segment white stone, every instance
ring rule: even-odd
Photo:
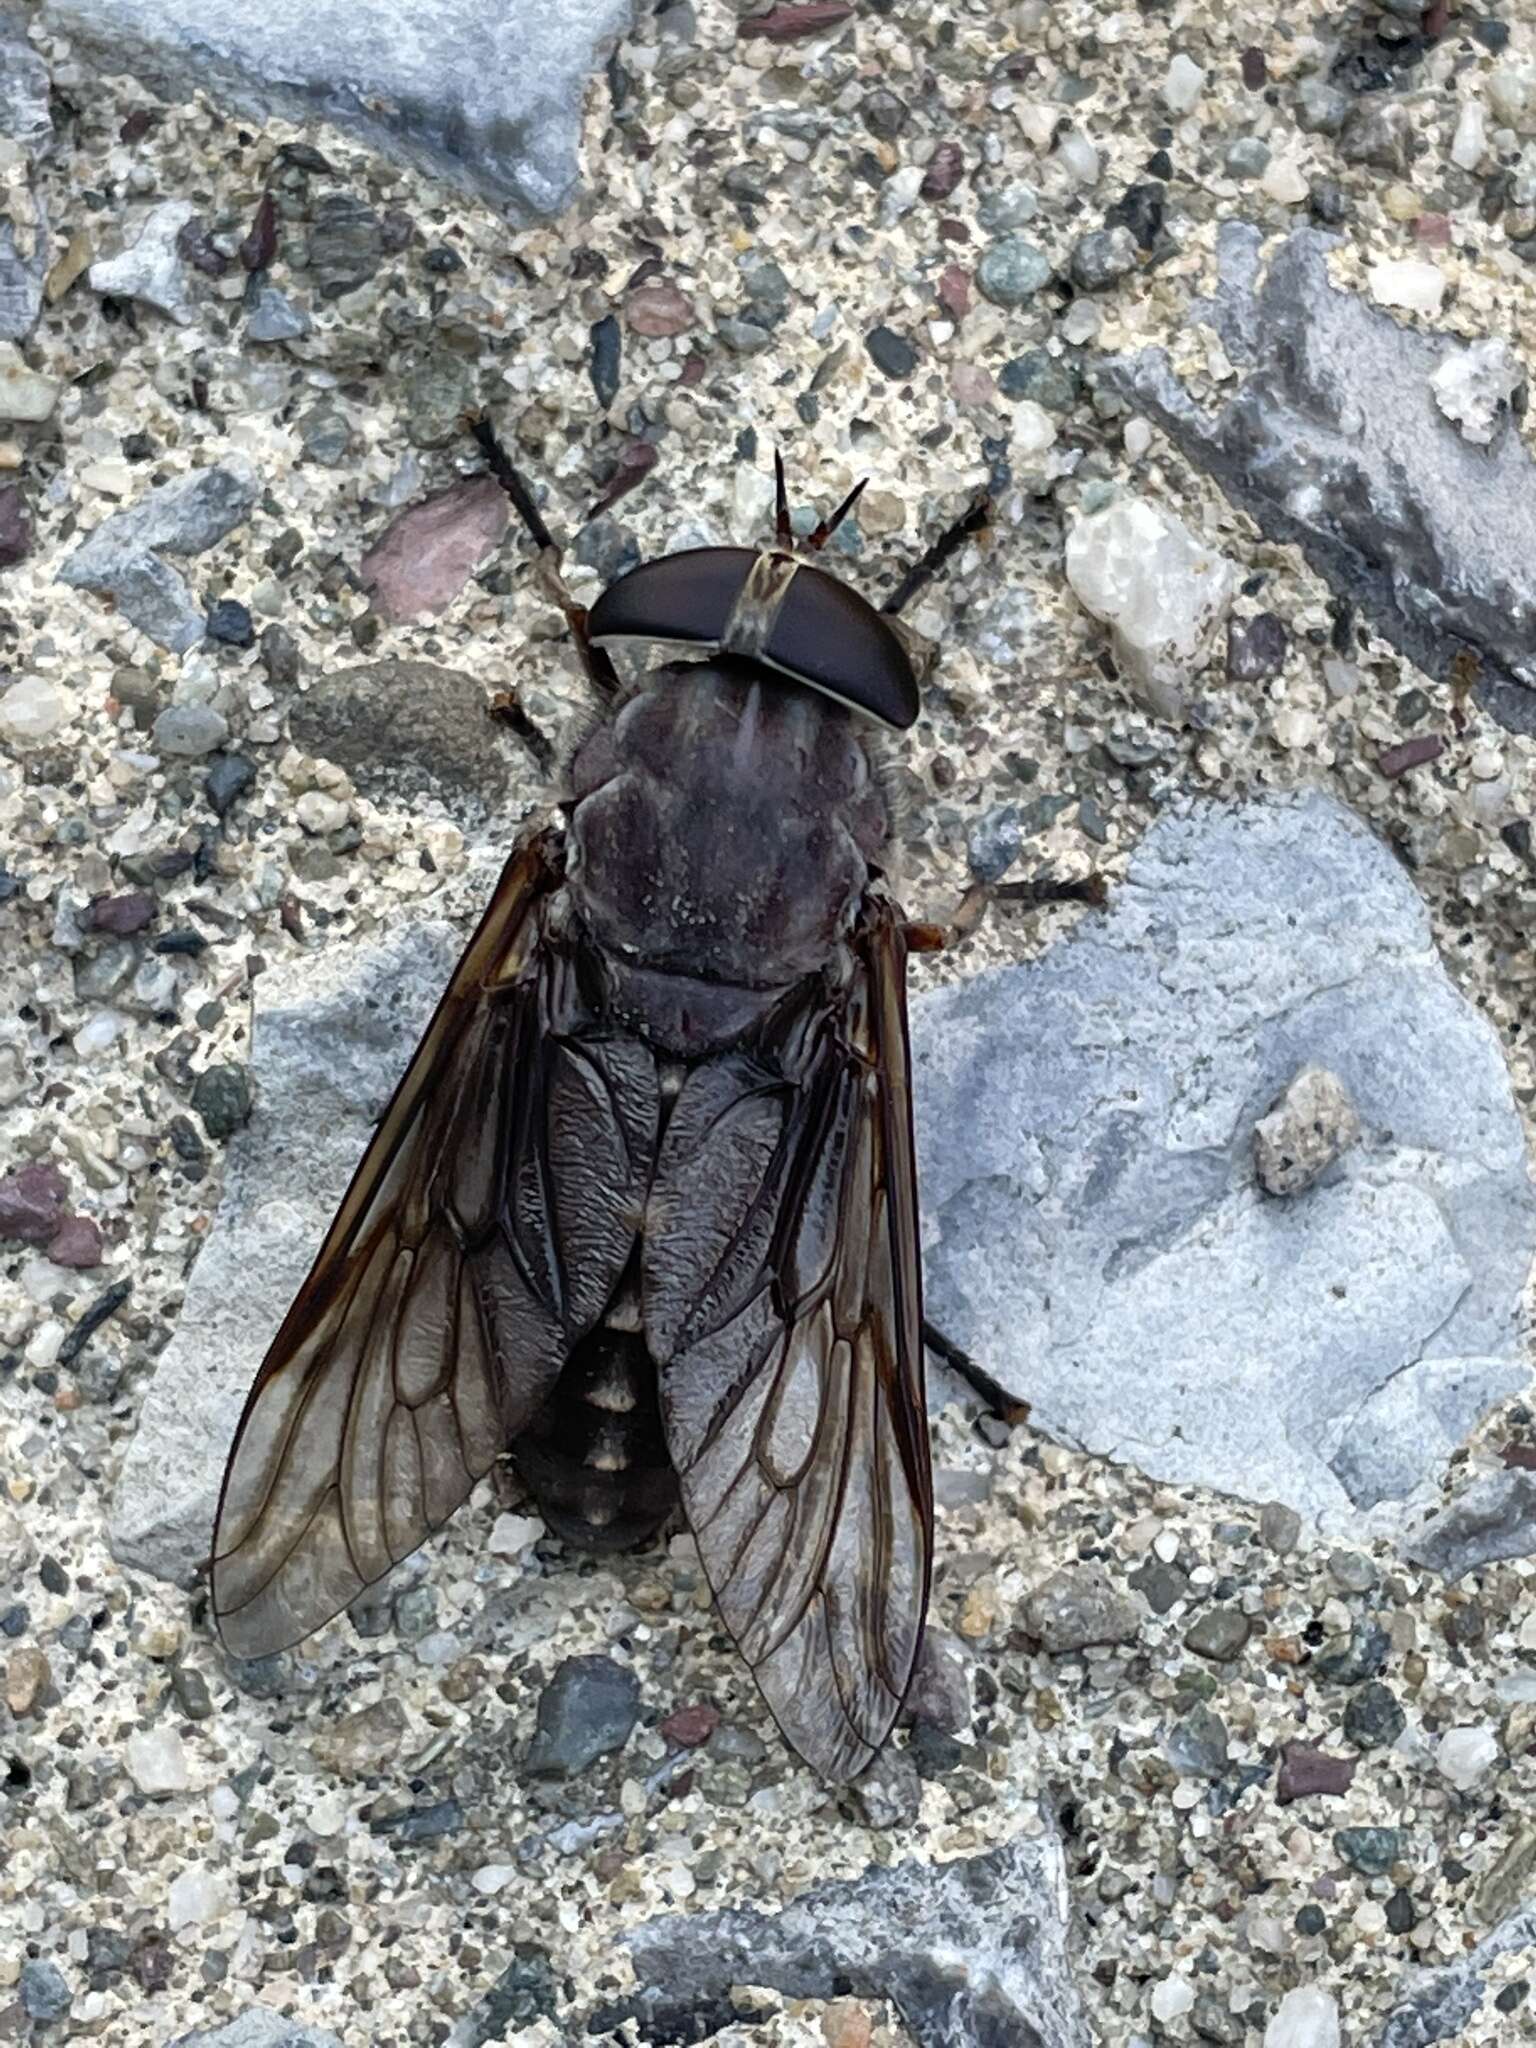
[[[91,1058],[109,1049],[122,1034],[126,1027],[126,1021],[121,1014],[113,1011],[102,1011],[94,1014],[73,1036],[72,1043],[77,1054],[84,1058]]]
[[[345,802],[320,791],[309,791],[300,797],[295,806],[295,815],[302,829],[308,834],[322,836],[339,829],[347,823],[350,809]]]
[[[1468,97],[1461,105],[1450,148],[1451,162],[1467,172],[1476,171],[1487,145],[1487,120],[1481,101]]]
[[[471,1883],[477,1891],[486,1896],[494,1896],[505,1888],[518,1875],[516,1866],[505,1864],[486,1864],[472,1872]]]
[[[1051,415],[1036,402],[1025,399],[1018,402],[1014,410],[1012,439],[1014,452],[1026,458],[1044,453],[1057,440],[1057,426]]]
[[[1182,686],[1207,661],[1236,586],[1234,566],[1156,504],[1125,494],[1100,511],[1080,519],[1066,542],[1066,573],[1076,595],[1088,611],[1111,627],[1118,660],[1145,694],[1163,695]]]
[[[498,1516],[492,1528],[489,1540],[489,1548],[494,1555],[517,1559],[531,1549],[544,1533],[545,1525],[540,1517],[505,1513]]]
[[[52,681],[39,677],[24,677],[11,685],[0,698],[0,739],[24,747],[46,740],[65,724],[73,711],[73,701],[68,692]]]
[[[1448,284],[1445,274],[1434,263],[1408,257],[1371,264],[1368,274],[1371,297],[1382,306],[1430,316],[1439,313]]]
[[[149,1797],[165,1797],[187,1790],[190,1782],[185,1755],[180,1737],[173,1728],[162,1726],[145,1731],[137,1731],[128,1738],[125,1758],[128,1771],[139,1791]]]
[[[1310,189],[1308,178],[1299,163],[1290,158],[1278,156],[1271,159],[1260,180],[1260,189],[1265,196],[1279,204],[1296,205],[1307,199]]]
[[[1177,116],[1191,111],[1201,96],[1206,80],[1206,72],[1186,54],[1181,52],[1171,59],[1163,84],[1162,94],[1166,107]]]
[[[1078,184],[1088,188],[1097,183],[1101,170],[1100,152],[1086,136],[1075,130],[1069,130],[1060,137],[1055,153],[1056,157],[1071,178]]]
[[[1337,2003],[1330,1993],[1316,1986],[1301,1986],[1287,1993],[1264,2033],[1264,2048],[1340,2048],[1341,2038]]]
[[[1163,2025],[1181,2017],[1192,2009],[1195,1995],[1186,1977],[1171,1975],[1154,1985],[1150,1998],[1150,2009],[1153,2017]]]
[[[169,1887],[167,1903],[169,1924],[172,1932],[191,1926],[205,1926],[217,1921],[229,1909],[232,1901],[228,1880],[201,1863],[193,1863],[180,1872]]]
[[[185,269],[177,239],[184,227],[194,218],[196,209],[188,200],[174,199],[155,207],[144,222],[137,239],[115,256],[93,262],[87,275],[91,289],[100,294],[132,299],[162,310],[179,324],[188,324],[194,316]]]
[[[1435,1762],[1440,1774],[1459,1790],[1468,1791],[1499,1758],[1499,1745],[1490,1727],[1480,1724],[1453,1728],[1442,1737],[1435,1750]]]
[[[54,409],[59,389],[58,381],[30,369],[14,343],[0,343],[0,419],[19,422],[39,422],[47,419]]]
[[[1453,350],[1430,377],[1431,389],[1440,412],[1457,426],[1464,439],[1479,446],[1488,446],[1516,391],[1525,380],[1524,369],[1502,338],[1490,337]]]
[[[1520,133],[1536,133],[1536,66],[1529,63],[1508,63],[1496,66],[1487,76],[1486,87],[1489,102],[1498,119]]]
[[[1128,459],[1137,463],[1146,454],[1152,443],[1153,431],[1151,424],[1141,416],[1134,416],[1125,423],[1122,432],[1123,443]]]

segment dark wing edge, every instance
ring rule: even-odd
[[[446,1522],[505,1447],[507,1436],[554,1382],[562,1342],[555,1319],[522,1278],[497,1222],[503,1207],[504,1152],[517,1080],[538,1024],[536,976],[526,972],[537,950],[540,904],[561,873],[561,834],[547,822],[520,835],[486,910],[371,1140],[314,1263],[258,1369],[229,1452],[215,1524],[211,1576],[213,1614],[227,1649],[248,1658],[286,1649],[334,1616]]]
[[[854,980],[839,1002],[825,1002],[797,1075],[791,1060],[778,1080],[745,1058],[707,1063],[680,1095],[662,1149],[647,1227],[646,1326],[659,1366],[664,1421],[685,1507],[718,1608],[787,1741],[828,1780],[850,1780],[872,1761],[899,1714],[919,1652],[931,1580],[932,1492],[925,1395],[919,1248],[905,997],[905,947],[901,915],[881,891],[869,894],[854,937]]]

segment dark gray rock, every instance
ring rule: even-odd
[[[1165,1746],[1168,1759],[1180,1776],[1214,1781],[1224,1775],[1229,1763],[1229,1737],[1227,1727],[1220,1717],[1204,1704],[1198,1704],[1169,1731]]]
[[[1445,1968],[1408,1971],[1402,1995],[1375,2041],[1374,2048],[1430,2048],[1430,2044],[1458,2039],[1482,2007],[1491,1969],[1502,1957],[1536,1948],[1536,1899],[1530,1900],[1509,1914],[1473,1949]],[[1508,2037],[1515,2039],[1520,2031],[1518,2015]]]
[[[258,481],[249,466],[234,460],[153,489],[142,498],[101,521],[58,571],[60,582],[112,596],[126,619],[172,652],[184,652],[205,637],[205,616],[181,575],[160,558],[162,554],[191,557],[212,547],[250,514],[258,493]]]
[[[557,2001],[555,1974],[548,1953],[532,1944],[520,1942],[514,1945],[513,1957],[490,1987],[456,2023],[447,2036],[445,2048],[484,2048],[484,2044],[506,2041],[514,2031],[530,2027],[539,2019],[554,2017]]]
[[[225,1063],[212,1066],[199,1075],[192,1091],[191,1103],[210,1137],[221,1142],[229,1138],[249,1120],[252,1106],[252,1089],[248,1070],[238,1065]]]
[[[1384,1875],[1403,1853],[1405,1839],[1402,1830],[1388,1827],[1366,1826],[1342,1829],[1335,1832],[1334,1847],[1350,1866],[1364,1875],[1373,1877]]]
[[[1317,1676],[1334,1684],[1352,1686],[1376,1677],[1385,1667],[1390,1649],[1390,1639],[1385,1629],[1370,1616],[1355,1622],[1347,1635],[1322,1649],[1314,1659],[1312,1668]]]
[[[1256,286],[1262,237],[1255,227],[1228,222],[1218,240],[1222,279],[1214,301],[1193,306],[1190,317],[1216,325],[1234,362],[1249,371],[1237,395],[1219,413],[1208,413],[1189,396],[1161,349],[1108,360],[1098,368],[1101,384],[1152,418],[1254,518],[1267,538],[1298,545],[1314,567],[1400,650],[1433,676],[1444,676],[1461,648],[1471,647],[1480,661],[1479,700],[1509,730],[1536,734],[1536,462],[1507,421],[1487,448],[1468,443],[1435,405],[1430,378],[1462,341],[1409,330],[1355,293],[1333,289],[1325,267],[1333,240],[1314,229],[1299,229],[1272,251],[1263,287]]]
[[[90,49],[111,72],[130,71],[174,97],[201,90],[261,121],[273,114],[302,124],[323,118],[392,156],[482,195],[522,220],[559,212],[575,188],[584,85],[633,18],[632,0],[566,0],[557,8],[506,7],[497,0],[456,0],[424,11],[409,0],[380,0],[364,9],[350,0],[274,0],[253,9],[246,0],[45,0],[41,18]]]
[[[748,1910],[666,1916],[650,1921],[625,1937],[641,1989],[635,2000],[601,2014],[602,2023],[615,2027],[630,2013],[652,2032],[660,2020],[679,2027],[693,2012],[721,2010],[732,1984],[763,1985],[792,1997],[889,1998],[919,2048],[1000,2048],[1004,2042],[1039,2048],[1089,2048],[1092,2036],[1069,1963],[1068,1894],[1060,1838],[1051,1827],[981,1854],[932,1865],[912,1861],[872,1868],[857,1880],[818,1887],[774,1915]],[[677,2031],[670,2039],[699,2039],[699,2033]]]
[[[1316,1516],[1382,1504],[1383,1526],[1401,1526],[1399,1502],[1422,1490],[1490,1403],[1526,1386],[1518,1308],[1536,1244],[1536,1205],[1503,1053],[1486,1021],[1454,990],[1434,951],[1426,911],[1404,869],[1351,813],[1321,795],[1165,813],[1147,834],[1106,912],[1085,914],[1067,939],[1030,964],[985,973],[913,1005],[913,1054],[929,1313],[940,1328],[1032,1400],[1034,1427],[1179,1483],[1194,1482]],[[1253,1123],[1300,1066],[1316,1060],[1345,1081],[1367,1136],[1337,1163],[1335,1180],[1278,1203],[1257,1185],[1250,1148]]]
[[[393,802],[427,793],[445,798],[457,813],[482,813],[506,800],[509,778],[507,753],[487,713],[487,695],[482,685],[464,674],[425,663],[391,660],[327,675],[314,681],[291,708],[290,733],[295,744],[344,768],[364,796]]]
[[[307,313],[293,303],[283,291],[254,273],[246,291],[247,319],[245,329],[246,339],[258,342],[279,342],[301,338],[310,331],[311,322]]]
[[[564,1659],[539,1698],[535,1731],[524,1766],[534,1776],[574,1777],[602,1756],[624,1747],[639,1717],[640,1691],[636,1673],[601,1655],[583,1655]]]
[[[323,299],[340,298],[370,282],[377,270],[384,254],[382,225],[376,212],[352,193],[342,192],[324,195],[316,206],[309,239],[309,272]]]
[[[1440,1573],[1452,1582],[1489,1562],[1536,1554],[1536,1472],[1517,1468],[1487,1474],[1471,1483],[1402,1546],[1405,1556]]]
[[[1386,1746],[1396,1741],[1406,1725],[1405,1711],[1389,1687],[1373,1680],[1352,1695],[1345,1708],[1342,1720],[1343,1735],[1358,1749],[1365,1750]]]
[[[56,1964],[45,1957],[26,1961],[21,1968],[18,1986],[22,2006],[28,2017],[41,2026],[61,2020],[68,2012],[72,2003],[72,1994],[67,1980]]]

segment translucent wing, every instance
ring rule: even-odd
[[[221,1491],[211,1573],[213,1609],[225,1644],[238,1655],[265,1655],[297,1641],[338,1612],[447,1520],[555,1382],[568,1345],[557,1296],[540,1278],[539,1217],[530,1233],[507,1205],[507,1164],[538,1110],[541,976],[539,903],[558,878],[559,836],[546,827],[521,840],[361,1163],[316,1261],[263,1361],[240,1422]]]
[[[929,1590],[932,1506],[921,1340],[920,1278],[904,993],[904,949],[897,912],[883,897],[870,896],[857,935],[857,969],[846,994],[816,997],[770,1042],[704,1062],[687,1075],[666,1129],[647,1213],[642,1294],[647,1336],[659,1367],[663,1415],[685,1509],[721,1613],[789,1742],[829,1779],[848,1779],[870,1762],[901,1708],[919,1646]]]

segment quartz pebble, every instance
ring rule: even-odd
[[[1501,337],[1490,337],[1453,351],[1429,379],[1436,404],[1446,418],[1455,424],[1464,439],[1478,446],[1488,446],[1525,378],[1524,368]]]
[[[127,1769],[139,1791],[149,1797],[168,1797],[189,1789],[190,1779],[181,1739],[173,1727],[161,1725],[149,1730],[136,1732],[128,1737],[125,1755]]]
[[[1066,573],[1075,594],[1087,610],[1112,628],[1117,658],[1160,715],[1172,719],[1181,715],[1184,689],[1208,659],[1237,583],[1233,567],[1218,551],[1201,543],[1174,515],[1145,500],[1124,494],[1103,510],[1081,518],[1067,538]]]
[[[1338,2006],[1332,1994],[1320,1987],[1308,1985],[1288,1991],[1264,2031],[1264,2048],[1340,2048],[1341,2036]]]
[[[1446,274],[1435,264],[1417,259],[1406,258],[1381,261],[1371,265],[1367,274],[1371,295],[1379,305],[1431,317],[1439,313],[1448,285]]]
[[[45,677],[23,677],[10,685],[0,696],[0,738],[21,748],[46,741],[68,721],[74,711],[74,703],[69,691]]]
[[[135,240],[118,255],[91,263],[88,275],[89,286],[99,294],[136,300],[165,313],[181,326],[191,322],[194,312],[180,242],[181,231],[195,218],[195,208],[186,200],[173,198],[154,208],[144,221]]]
[[[1435,1751],[1436,1768],[1458,1791],[1469,1792],[1500,1757],[1498,1741],[1491,1728],[1484,1725],[1452,1728],[1441,1737]]]

